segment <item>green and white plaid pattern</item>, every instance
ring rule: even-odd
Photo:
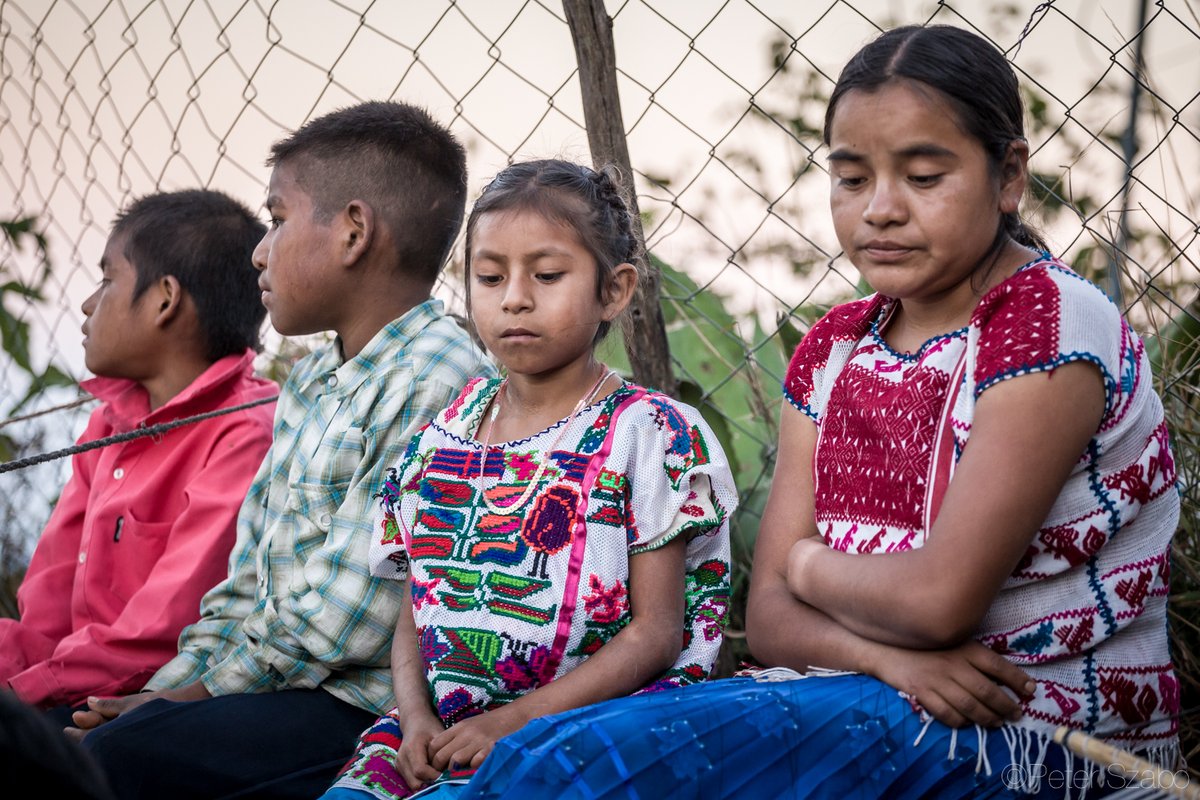
[[[389,649],[399,606],[400,582],[373,578],[367,569],[375,499],[387,468],[399,462],[410,438],[453,399],[472,375],[494,375],[496,370],[457,323],[443,315],[441,302],[431,299],[382,329],[354,359],[342,364],[337,342],[312,354],[296,364],[278,400],[273,443],[241,509],[227,579],[208,592],[201,602],[201,620],[182,631],[178,656],[157,672],[146,689],[177,687],[200,679],[213,696],[321,686],[347,703],[382,714],[392,705]]]

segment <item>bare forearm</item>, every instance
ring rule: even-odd
[[[747,611],[747,638],[751,652],[758,661],[766,666],[783,666],[803,672],[810,666],[875,674],[882,646],[850,630],[823,612],[794,598],[781,581],[773,587],[757,587],[752,591]]]
[[[849,555],[831,550],[818,541],[797,542],[789,557],[788,588],[797,599],[822,612],[849,631],[871,641],[901,647],[921,649],[953,646],[968,638],[987,606],[975,601],[983,595],[959,584],[959,576],[928,566],[932,553],[922,550],[882,555]]]
[[[433,707],[422,660],[419,653],[409,597],[406,587],[403,597],[391,648],[391,671],[398,718],[403,728],[406,720],[412,721],[421,718],[436,717]]]
[[[616,636],[577,668],[513,702],[512,710],[526,720],[557,713],[633,693],[655,679],[672,666],[680,651],[682,633],[679,628],[647,624],[639,625],[636,618]]]

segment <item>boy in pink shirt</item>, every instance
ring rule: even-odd
[[[225,575],[239,507],[271,441],[273,402],[74,455],[73,472],[38,543],[18,594],[20,620],[0,619],[0,682],[26,703],[49,710],[56,721],[70,725],[70,711],[89,696],[134,693],[176,653],[179,632],[198,617],[200,596]],[[251,255],[266,229],[242,204],[216,191],[190,190],[144,196],[117,217],[102,258],[100,286],[83,302],[85,366],[97,376],[81,386],[104,402],[92,414],[80,443],[277,395],[275,383],[254,377],[252,363],[264,315]]]

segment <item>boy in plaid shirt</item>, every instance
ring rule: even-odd
[[[105,769],[118,796],[316,796],[349,755],[358,732],[392,704],[388,651],[399,605],[399,588],[369,576],[367,555],[374,494],[416,431],[451,401],[471,376],[495,372],[482,352],[429,294],[461,226],[466,194],[465,151],[449,132],[416,107],[372,101],[316,118],[272,148],[269,196],[270,228],[254,254],[262,297],[276,331],[289,336],[334,330],[338,339],[297,363],[280,395],[272,446],[242,506],[227,578],[203,597],[200,620],[182,632],[178,656],[163,667],[137,696],[90,700],[91,711],[76,714],[75,724],[90,731],[82,741]]]

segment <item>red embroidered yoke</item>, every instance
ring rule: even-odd
[[[1179,501],[1161,401],[1152,388],[1144,346],[1103,292],[1048,255],[1027,265],[982,298],[966,328],[932,339],[912,356],[891,350],[879,334],[893,301],[877,295],[836,307],[813,327],[793,356],[784,386],[788,401],[818,424],[819,436],[814,461],[816,522],[828,545],[848,553],[890,552],[922,547],[960,454],[969,443],[976,400],[996,382],[1082,360],[1093,362],[1103,373],[1106,395],[1104,418],[1017,569],[1005,583],[981,625],[977,638],[1033,675],[1039,686],[1020,724],[1046,734],[1061,724],[1099,734],[1128,749],[1174,747],[1180,689],[1168,654],[1166,620],[1169,545],[1178,521]]]

